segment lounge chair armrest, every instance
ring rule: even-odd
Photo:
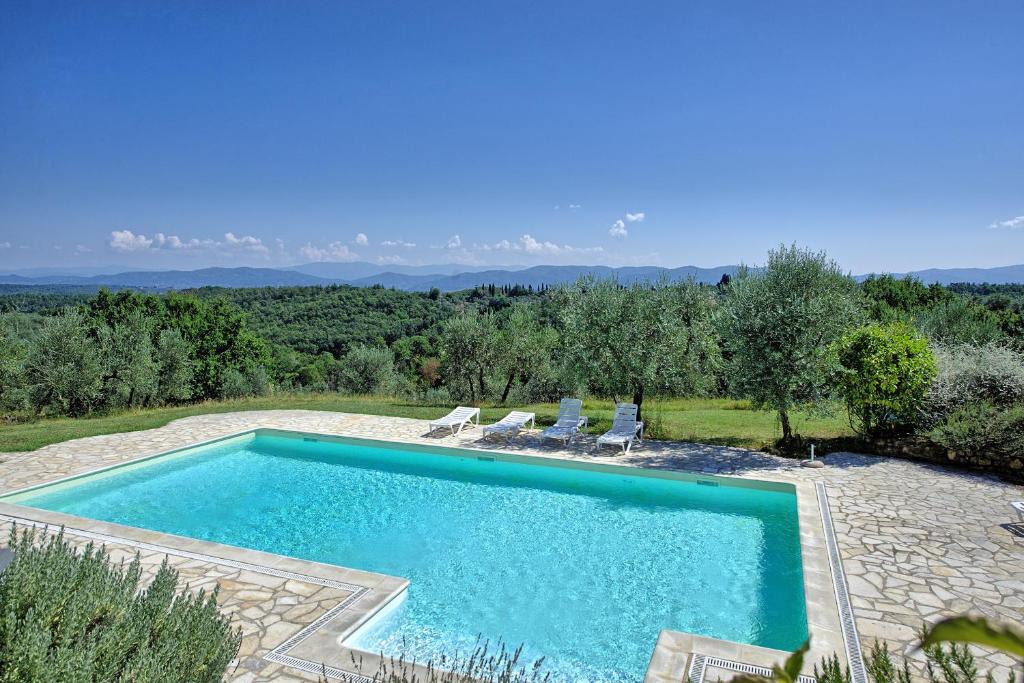
[[[641,441],[643,440],[644,430],[644,422],[639,420],[636,424],[636,433],[638,434]]]
[[[586,416],[580,416],[578,422],[578,428],[580,429],[589,428],[589,418]]]

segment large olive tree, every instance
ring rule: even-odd
[[[821,406],[829,397],[827,364],[829,345],[862,320],[864,306],[854,280],[823,252],[812,252],[793,245],[769,251],[767,267],[760,270],[745,269],[728,284],[721,330],[728,359],[728,383],[735,394],[749,398],[756,408],[776,410],[785,440],[792,439],[791,411],[800,406]]]
[[[576,376],[592,392],[618,400],[623,396],[631,397],[635,404],[642,406],[645,396],[664,393],[691,394],[707,393],[713,386],[720,357],[713,322],[714,290],[691,283],[672,284],[661,282],[655,285],[640,283],[624,286],[614,280],[586,278],[559,292],[562,333],[566,356]]]
[[[454,396],[474,402],[486,400],[488,393],[487,379],[494,365],[498,343],[498,331],[492,314],[467,311],[459,314],[447,321],[439,341],[441,371],[447,386]]]

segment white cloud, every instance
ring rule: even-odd
[[[624,238],[628,236],[628,231],[625,226],[625,222],[621,219],[617,219],[609,229],[609,233],[612,237],[619,238]]]
[[[407,242],[403,240],[400,239],[396,240],[386,240],[381,242],[381,245],[385,247],[415,248],[416,244],[411,242]]]
[[[78,244],[75,247],[75,252],[81,254],[91,253],[94,250],[86,245]]]
[[[581,204],[569,204],[569,209],[572,210],[577,210],[581,208]]]
[[[150,250],[193,251],[203,249],[229,255],[240,253],[268,256],[270,250],[260,239],[252,236],[237,236],[231,232],[225,233],[223,241],[191,238],[185,241],[176,235],[166,235],[158,231],[151,239],[144,234],[136,234],[129,230],[111,231],[109,246],[117,252],[134,252]]]
[[[565,244],[561,245],[548,241],[539,240],[528,234],[523,234],[517,241],[502,240],[493,244],[486,244],[479,248],[485,251],[512,251],[538,255],[551,255],[569,253],[591,253],[603,251],[602,247],[575,247]]]
[[[368,236],[364,233],[361,232],[356,235],[355,239],[355,243],[358,245],[364,246],[368,244]]]
[[[324,248],[316,247],[309,242],[299,250],[300,255],[304,258],[310,261],[354,261],[358,259],[358,255],[350,250],[347,246],[340,242],[336,241],[331,243]]]
[[[991,229],[1008,229],[1013,230],[1020,229],[1024,229],[1024,215],[1022,215],[1002,221],[998,221],[993,223],[988,226]]]
[[[269,253],[269,248],[258,238],[251,236],[236,237],[233,233],[229,232],[224,235],[225,240],[224,244],[230,248],[254,253],[265,254]]]
[[[451,249],[456,249],[460,248],[462,243],[459,235],[455,234],[447,240],[446,248]]]
[[[397,255],[391,255],[389,256],[377,256],[376,261],[380,264],[402,264],[406,263],[406,259],[404,257]]]
[[[109,244],[115,251],[128,252],[143,250],[148,249],[154,241],[141,234],[136,236],[131,230],[123,230],[121,231],[112,231]]]
[[[645,218],[645,212],[630,213],[626,212],[624,217],[616,220],[610,227],[608,231],[613,238],[625,238],[629,235],[626,225],[629,223],[643,222]]]
[[[4,241],[6,242],[0,242],[0,249],[8,249],[12,247],[11,243],[8,241]]]

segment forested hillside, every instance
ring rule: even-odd
[[[912,278],[872,277],[858,283],[824,255],[785,246],[771,254],[766,269],[742,272],[713,286],[690,282],[628,283],[590,278],[557,289],[491,285],[449,294],[344,286],[231,289],[211,288],[171,294],[10,288],[0,291],[0,406],[9,421],[51,415],[76,415],[278,392],[330,391],[398,396],[435,406],[464,402],[516,405],[548,401],[573,393],[643,404],[653,397],[737,397],[776,414],[785,441],[797,437],[789,416],[800,411],[847,411],[852,425],[865,436],[916,434],[958,451],[996,453],[1014,451],[1024,428],[1024,295],[1017,285],[926,285]]]

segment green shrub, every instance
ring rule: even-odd
[[[141,566],[137,558],[127,565],[112,565],[103,550],[90,545],[78,553],[60,534],[37,539],[35,531],[11,529],[10,544],[16,554],[12,563],[0,575],[0,681],[36,682],[63,681],[144,681],[218,682],[238,651],[241,636],[217,610],[216,594],[177,592],[178,574],[164,561],[151,584],[140,590]]]
[[[997,342],[1005,339],[998,316],[984,306],[966,298],[954,297],[936,306],[918,316],[917,326],[935,343],[950,344],[985,344]]]
[[[1004,408],[1024,400],[1024,354],[997,344],[967,345],[936,346],[934,350],[936,359],[937,375],[929,393],[926,405],[927,413],[933,422],[942,421],[956,411],[971,403],[985,402]]]
[[[886,324],[870,324],[847,333],[831,346],[837,365],[834,380],[839,393],[845,401],[852,423],[861,433],[872,436],[912,423],[916,417],[936,373],[935,361],[926,339],[904,322],[893,322]]]
[[[1007,408],[1001,408],[991,403],[969,403],[955,410],[928,432],[929,439],[950,450],[967,453],[987,455],[996,458],[1019,456],[1024,455],[1024,402]]]
[[[361,395],[384,394],[390,392],[394,387],[395,379],[394,358],[392,352],[385,348],[362,346],[353,347],[340,361],[340,386],[344,391]]]

